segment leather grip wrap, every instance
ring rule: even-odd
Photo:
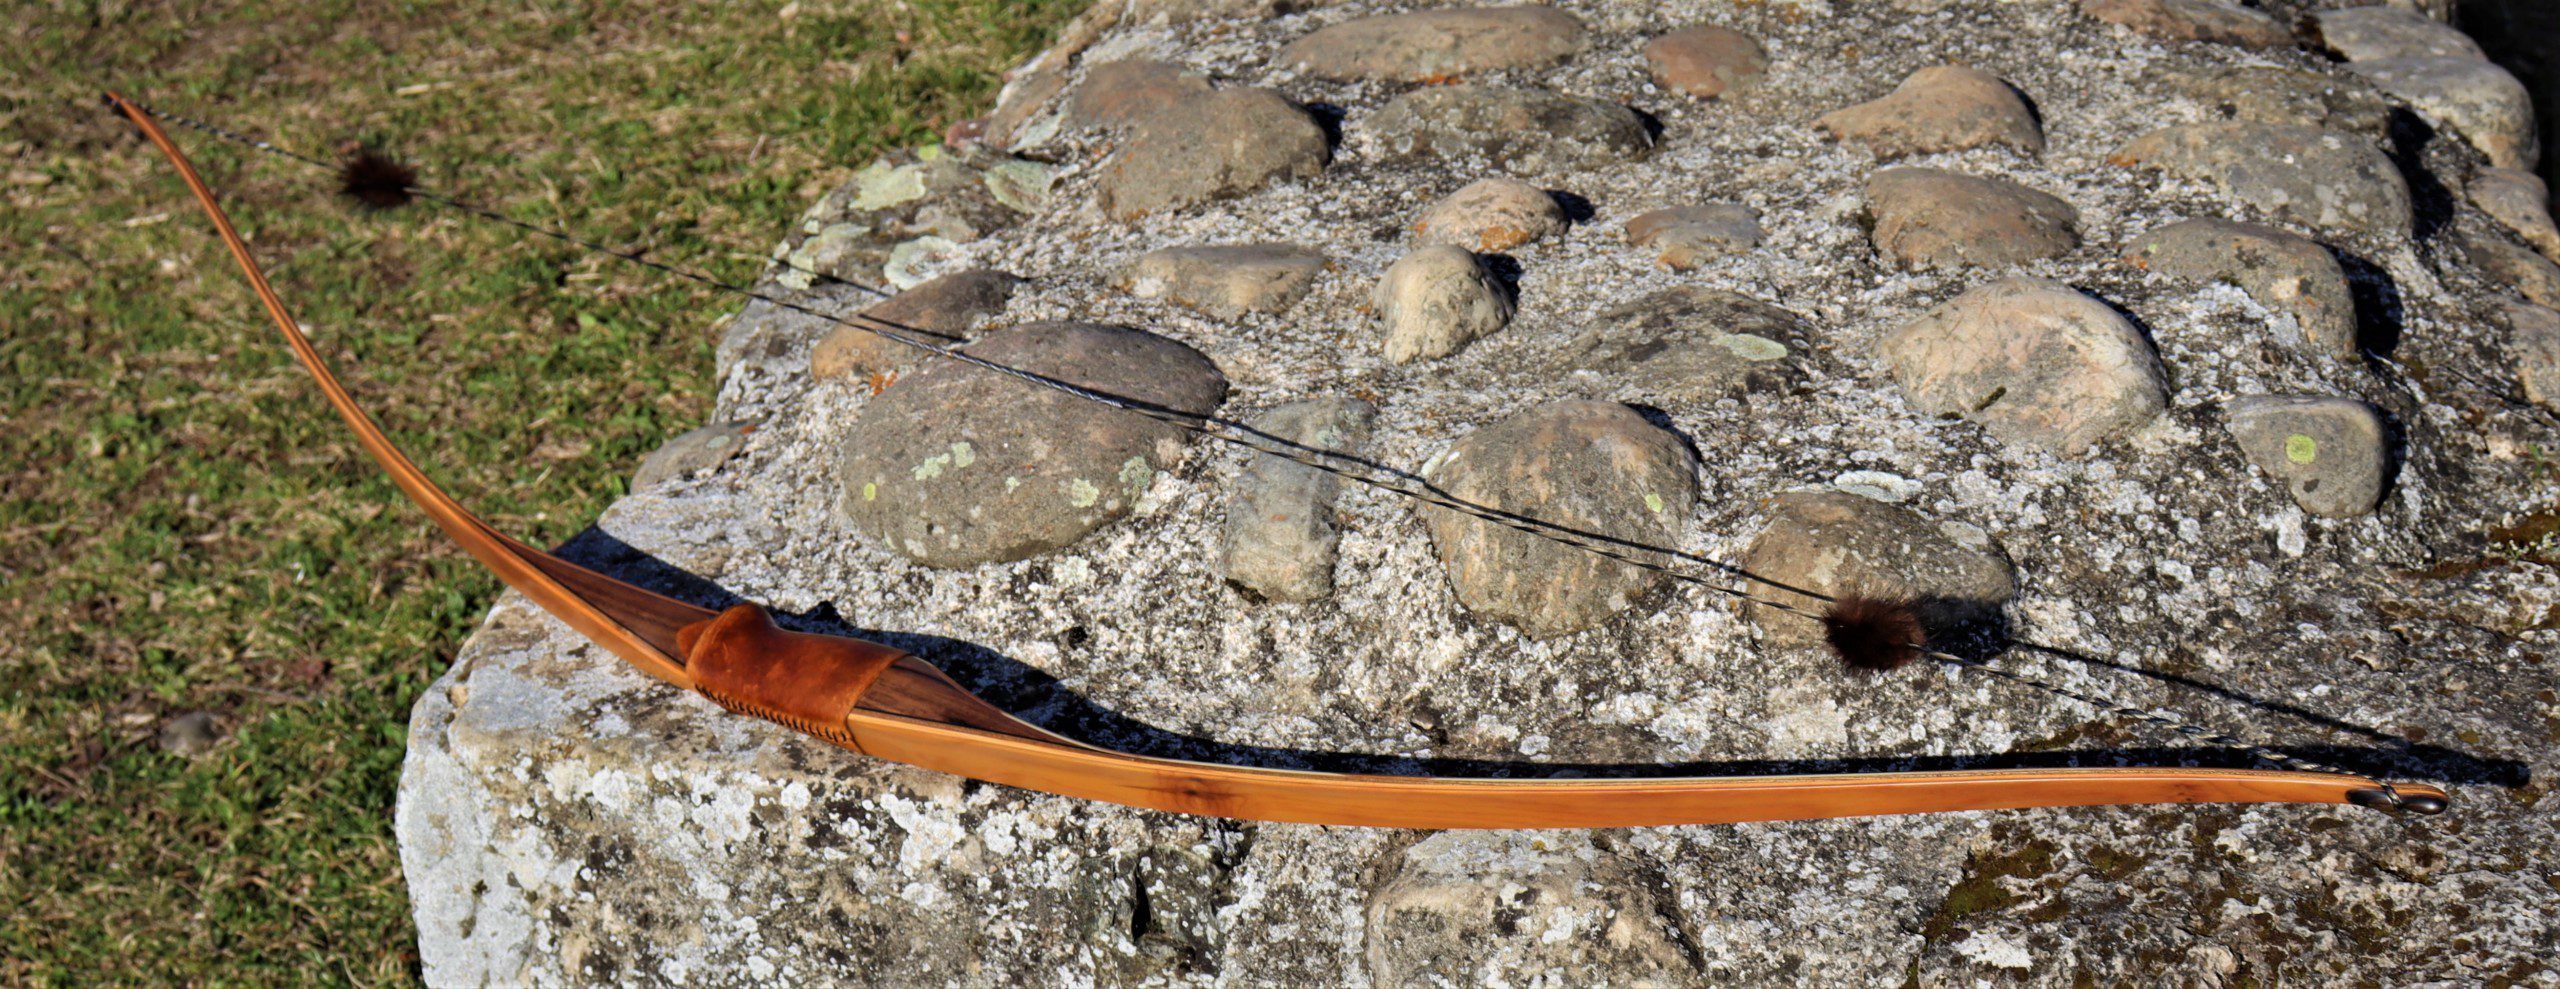
[[[903,652],[888,646],[852,638],[789,631],[778,626],[763,607],[741,603],[716,616],[678,631],[678,644],[686,653],[686,670],[698,692],[730,711],[771,721],[860,752],[846,722],[860,697]]]

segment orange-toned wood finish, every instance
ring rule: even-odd
[[[2412,808],[2439,809],[2447,795],[2437,787],[2340,774],[2195,768],[2085,768],[1642,779],[1467,779],[1326,773],[1219,765],[1131,755],[1086,745],[1027,724],[976,697],[928,664],[877,643],[781,630],[759,606],[740,605],[716,614],[576,565],[497,533],[437,488],[367,417],[304,336],[199,174],[148,112],[112,93],[108,97],[174,165],[297,357],[372,457],[431,519],[505,581],[567,624],[643,671],[675,685],[702,690],[724,704],[869,756],[1024,789],[1171,812],[1265,821],[1412,828],[1576,828],[1728,823],[2013,808],[2209,802],[2366,803],[2394,792]]]
[[[678,634],[696,690],[725,708],[788,726],[821,739],[860,750],[846,723],[858,700],[903,653],[891,647],[853,638],[794,632],[780,628],[762,607],[741,603],[713,619],[683,628]]]

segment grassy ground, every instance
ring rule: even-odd
[[[984,107],[1002,69],[1036,49],[1082,0],[848,0],[679,10],[660,3],[229,2],[20,4],[0,64],[0,487],[0,984],[402,982],[414,979],[414,946],[389,819],[408,710],[494,595],[497,586],[408,509],[327,416],[167,170],[93,99],[103,85],[320,153],[346,138],[373,140],[422,165],[423,182],[734,278],[747,277],[807,201],[888,146],[917,142]],[[538,542],[572,535],[620,490],[639,457],[705,413],[714,320],[737,301],[430,211],[361,217],[328,200],[314,174],[181,133],[351,387],[456,495],[505,530]],[[212,712],[221,740],[194,757],[163,750],[155,740],[172,717]]]

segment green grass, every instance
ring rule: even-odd
[[[355,449],[289,359],[169,170],[94,99],[105,86],[322,154],[346,139],[372,140],[421,165],[424,183],[651,255],[746,279],[807,202],[879,153],[984,110],[1004,69],[1036,49],[1083,0],[859,0],[685,10],[645,3],[21,4],[0,68],[0,408],[0,912],[0,984],[411,982],[416,957],[390,821],[407,711],[498,591],[496,583],[435,533]],[[363,217],[329,200],[322,175],[179,132],[305,322],[362,400],[455,495],[505,530],[539,543],[576,533],[616,494],[642,454],[705,415],[715,320],[738,301],[431,210]],[[225,738],[194,758],[161,752],[153,740],[167,718],[197,710],[216,713]]]

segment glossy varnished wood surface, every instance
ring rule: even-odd
[[[1163,811],[1260,821],[1431,829],[1574,828],[1740,823],[1953,811],[2164,803],[2352,803],[2351,793],[2380,785],[2356,775],[2199,768],[2074,768],[1786,776],[1628,779],[1497,780],[1361,775],[1262,769],[1138,757],[1072,744],[1060,745],[869,711],[857,711],[847,722],[857,745],[877,757],[1026,789]],[[2403,795],[2443,798],[2443,790],[2419,784],[2399,784]]]

